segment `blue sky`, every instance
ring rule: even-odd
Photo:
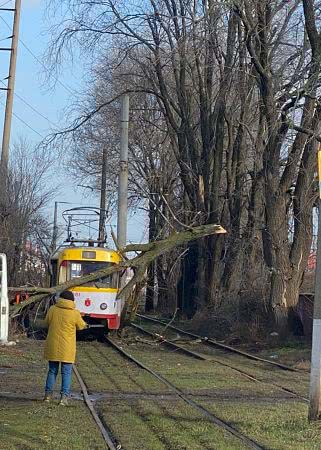
[[[23,7],[21,16],[20,33],[16,79],[16,94],[14,108],[16,114],[41,135],[46,135],[50,126],[47,120],[37,114],[24,104],[18,95],[22,97],[37,110],[55,124],[61,124],[60,117],[62,110],[67,104],[71,94],[61,84],[57,83],[54,91],[48,89],[48,85],[45,81],[43,60],[43,55],[47,47],[49,37],[44,33],[49,24],[43,20],[45,2],[41,0],[22,0]],[[67,88],[77,89],[81,88],[81,67],[77,67],[76,70],[66,69],[61,75],[60,79]],[[14,139],[20,133],[35,143],[41,138],[16,118],[13,121],[12,134]],[[8,75],[9,54],[2,52],[1,57],[0,74],[2,80]],[[1,20],[0,33],[1,38],[7,37],[11,32]],[[1,12],[0,16],[11,26],[13,13],[7,12]],[[23,44],[27,45],[40,61],[40,63],[30,54]],[[10,40],[3,40],[1,46],[10,46]],[[5,7],[14,6],[14,1],[12,0]],[[3,104],[5,97],[4,91],[0,97]]]
[[[50,130],[50,122],[64,128],[64,110],[70,103],[72,99],[71,91],[81,92],[86,73],[81,61],[77,60],[77,65],[63,67],[54,88],[50,87],[46,81],[43,56],[51,37],[46,32],[50,25],[46,17],[45,0],[22,0],[22,7],[20,29],[20,39],[18,53],[14,107],[14,115],[12,125],[11,144],[20,137],[27,138],[31,143],[36,145]],[[62,168],[57,165],[52,171],[53,179],[65,187],[60,193],[55,200],[69,201],[79,205],[98,204],[98,199],[85,197],[89,194],[81,188],[77,188]],[[130,217],[128,229],[128,241],[141,241],[147,226],[146,219],[140,212]],[[10,47],[11,41],[5,38],[10,35],[10,30],[5,23],[12,25],[13,13],[0,11],[0,47]],[[4,80],[8,74],[9,62],[9,52],[0,52],[0,79]],[[3,117],[6,91],[0,91],[0,131],[2,137]],[[0,7],[14,7],[14,0],[0,0]],[[112,223],[117,223],[114,217]],[[31,51],[36,57],[32,56]]]

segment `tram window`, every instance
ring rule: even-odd
[[[78,263],[71,263],[70,270],[71,274],[71,278],[78,278],[82,276],[82,264]]]
[[[69,275],[68,279],[78,278],[84,276],[88,275],[104,268],[110,267],[114,263],[91,261],[78,261],[76,262],[69,262]],[[92,282],[87,283],[83,286],[91,286],[99,288],[118,288],[118,282],[119,278],[118,273],[113,273],[113,274],[106,276]]]
[[[64,283],[68,280],[67,273],[67,265],[65,261],[62,261],[64,262],[60,265],[59,274],[59,283]]]

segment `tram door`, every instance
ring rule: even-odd
[[[8,335],[9,313],[8,289],[7,282],[7,262],[6,255],[0,252],[0,342],[6,343],[8,340]]]

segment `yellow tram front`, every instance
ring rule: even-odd
[[[120,320],[122,305],[121,300],[116,298],[119,290],[119,273],[112,274],[81,286],[69,289],[74,293],[76,307],[81,313],[87,322],[92,323],[104,324],[110,329],[118,329],[120,324]],[[89,274],[120,262],[121,258],[116,251],[104,248],[94,247],[65,247],[56,252],[51,260],[52,274],[51,285],[60,284]]]

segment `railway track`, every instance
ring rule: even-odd
[[[109,374],[108,370],[112,370],[115,366],[117,370],[112,372],[113,376],[117,382],[115,386],[121,394],[123,391],[122,385],[116,374],[121,366],[126,366],[127,362],[121,362],[121,359],[117,359],[116,351],[123,359],[135,364],[136,368],[133,373],[129,365],[126,370],[130,378],[137,378],[140,368],[153,377],[157,387],[157,381],[161,383],[168,388],[168,391],[164,391],[166,398],[160,393],[152,396],[156,403],[159,401],[166,402],[168,396],[172,402],[176,398],[180,400],[200,414],[219,429],[223,430],[235,438],[245,446],[243,447],[263,450],[267,449],[267,447],[241,431],[233,424],[231,424],[228,417],[222,418],[219,412],[213,412],[209,410],[206,404],[195,397],[194,393],[186,392],[185,388],[179,387],[165,376],[146,364],[141,360],[131,354],[123,348],[114,340],[106,336],[104,336],[99,343],[95,342],[94,346],[99,355],[108,361],[107,370],[103,369],[104,363],[100,358],[99,369],[107,381]],[[252,381],[269,385],[279,389],[287,394],[287,399],[294,398],[307,401],[307,399],[291,389],[261,380],[251,373],[203,354],[188,349],[183,346],[165,339],[160,335],[156,335],[138,325],[134,324],[134,328],[138,331],[158,339],[165,345],[190,357],[205,361],[217,363],[235,371]],[[82,379],[81,387],[84,394],[84,399],[93,416],[96,421],[95,414],[98,418],[98,426],[104,438],[108,448],[117,450],[124,447],[118,446],[115,438],[106,427],[104,423],[104,415],[99,417],[98,411],[95,407],[95,401],[101,399],[103,399],[103,394],[98,389],[91,397],[88,393],[87,386]],[[130,401],[130,397],[123,396],[121,401],[125,402]],[[161,407],[165,418],[169,412],[165,408]],[[119,430],[115,433],[121,438],[122,431]],[[276,368],[282,369],[281,372],[287,369],[271,364]],[[133,396],[139,400],[140,396],[138,392]],[[95,364],[95,358],[93,357],[90,364]],[[107,385],[111,383],[113,379],[109,378],[109,382],[105,384]],[[105,440],[105,432],[109,435]],[[106,346],[106,350],[103,350],[103,346]],[[135,428],[131,431],[135,434]],[[171,435],[168,435],[169,443]],[[167,325],[161,322],[162,326]],[[104,391],[103,384],[101,390]],[[96,396],[96,400],[91,400]]]
[[[206,417],[209,421],[235,437],[239,440],[248,448],[259,450],[267,450],[267,448],[244,434],[238,430],[233,426],[212,413],[207,409],[193,400],[189,395],[184,393],[181,389],[177,388],[174,384],[162,375],[156,372],[120,347],[117,343],[108,337],[104,337],[102,341],[105,345],[108,345],[115,349],[120,355],[133,363],[137,366],[150,374],[159,381],[165,385],[183,401],[191,407]]]
[[[115,439],[105,424],[101,420],[92,400],[90,398],[86,384],[76,366],[73,366],[73,370],[81,389],[83,396],[84,401],[92,416],[106,444],[106,447],[110,450],[121,450],[122,448],[120,444],[115,443]]]
[[[101,356],[104,354],[101,344],[116,351],[123,359],[128,361],[143,370],[149,373],[156,381],[165,385],[168,389],[168,394],[172,399],[176,397],[177,399],[182,401],[197,412],[205,417],[208,421],[240,441],[244,447],[259,450],[268,450],[268,448],[240,431],[228,422],[217,416],[193,399],[193,395],[184,392],[165,377],[148,366],[130,354],[122,348],[113,340],[106,336],[101,338],[99,344],[95,342],[94,346]],[[116,450],[123,448],[122,446],[117,446],[115,437],[109,432],[101,419],[89,394],[88,389],[91,391],[91,385],[87,386],[79,371],[76,370],[76,376],[80,382],[86,404],[93,416],[104,438],[108,448]],[[109,368],[119,364],[115,359],[110,359],[111,354],[106,353],[105,357],[108,362]],[[165,402],[164,395],[159,394],[154,396],[155,402],[158,398]],[[94,357],[90,363],[94,364]],[[105,439],[107,433],[109,436]],[[82,367],[80,366],[80,372]]]
[[[132,323],[132,327],[140,332],[160,341],[164,345],[190,357],[209,362],[219,364],[232,370],[244,377],[254,382],[260,383],[265,385],[270,386],[297,398],[304,402],[308,403],[308,399],[292,389],[286,387],[274,382],[267,381],[248,371],[226,362],[224,362],[214,357],[193,351],[185,347],[167,339],[160,335],[161,334],[154,333],[136,324]],[[272,364],[273,366],[283,370],[289,370],[293,372],[292,368],[286,369],[288,367],[281,364]],[[260,358],[257,358],[259,362],[269,363],[271,361]],[[199,338],[199,336],[186,332],[190,336]],[[162,322],[152,319],[153,322],[158,322],[164,326],[166,325]],[[175,327],[171,327],[176,331],[181,330]],[[241,352],[241,356],[244,356],[244,352]],[[144,318],[146,316],[138,316]],[[294,372],[298,372],[296,369]]]
[[[234,347],[221,343],[213,339],[208,338],[208,337],[195,334],[174,326],[161,320],[140,314],[136,316],[146,321],[147,321],[159,324],[166,328],[168,328],[187,336],[192,338],[197,339],[203,344],[242,356],[245,358],[263,363],[272,366],[277,367],[283,370],[293,372],[306,372],[308,371],[298,369],[273,361],[272,361],[238,349]]]

